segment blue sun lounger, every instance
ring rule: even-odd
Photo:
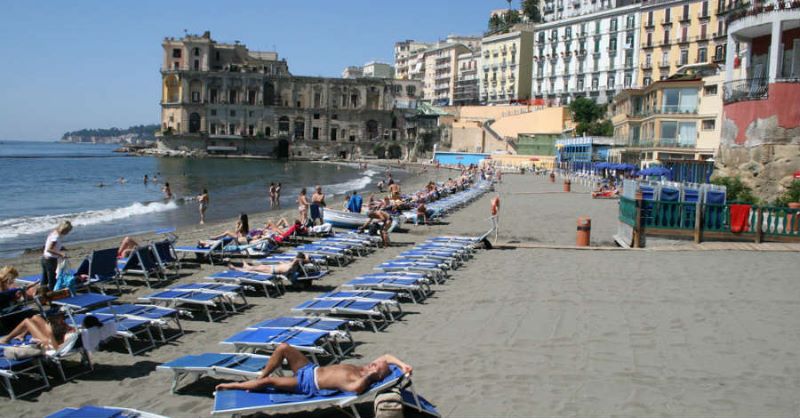
[[[171,290],[185,290],[222,295],[228,302],[234,312],[236,312],[236,306],[234,302],[238,298],[242,300],[243,307],[247,307],[248,303],[242,286],[237,284],[203,283],[185,283],[181,284],[177,284],[168,288]]]
[[[55,300],[50,303],[61,307],[65,310],[68,316],[101,306],[111,306],[112,302],[118,299],[117,297],[94,293],[86,293]]]
[[[209,279],[219,282],[251,285],[256,286],[260,286],[267,297],[271,297],[270,288],[275,289],[276,297],[284,293],[285,289],[282,278],[277,275],[248,272],[243,272],[235,270],[227,270],[215,273],[206,277]]]
[[[169,271],[173,271],[173,276],[179,276],[181,264],[172,241],[165,239],[165,240],[154,242],[151,246],[156,260],[165,274]]]
[[[198,307],[205,312],[209,322],[213,322],[214,318],[211,313],[211,308],[216,308],[221,311],[217,319],[227,316],[229,313],[226,304],[225,297],[219,294],[194,291],[176,290],[165,290],[148,295],[139,298],[139,300],[149,303],[157,304],[162,304],[168,307],[172,307],[176,308],[183,307]]]
[[[0,347],[0,378],[11,400],[26,396],[32,393],[50,388],[50,383],[44,368],[41,356],[16,360],[5,358],[2,347]],[[41,385],[33,387],[22,393],[16,393],[14,389],[13,381],[19,381],[24,375],[35,380],[41,380]]]
[[[280,317],[263,321],[259,323],[247,327],[247,329],[269,328],[280,329],[297,329],[328,332],[333,347],[337,350],[340,357],[351,351],[355,348],[354,341],[350,332],[351,325],[362,325],[357,321],[353,321],[334,318],[312,317]]]
[[[209,247],[199,247],[198,245],[190,246],[175,246],[174,249],[179,256],[194,255],[199,260],[208,260],[210,264],[214,264],[215,260],[220,260],[224,258],[226,254],[225,249],[225,243],[232,241],[229,239],[215,240]]]
[[[128,408],[108,407],[103,407],[87,405],[77,408],[65,408],[47,416],[44,418],[168,418],[163,416]]]
[[[175,309],[168,308],[151,305],[121,304],[94,310],[89,313],[116,315],[132,319],[146,320],[150,322],[151,326],[155,326],[159,332],[160,338],[163,343],[178,338],[184,334],[179,317],[179,312]],[[166,325],[170,322],[174,322],[177,328],[178,332],[168,338],[165,334]]]
[[[386,309],[390,314],[390,319],[393,320],[395,315],[399,317],[403,314],[402,308],[398,300],[398,295],[396,292],[384,291],[365,291],[343,290],[337,290],[319,295],[314,298],[316,300],[347,300],[370,301],[379,301]],[[392,313],[392,308],[396,309],[396,313]]]
[[[111,314],[89,313],[75,315],[67,319],[67,323],[73,327],[77,328],[82,324],[86,315],[90,315],[95,317],[102,323],[115,323],[116,329],[115,337],[122,339],[129,354],[133,356],[156,346],[155,341],[150,330],[150,320],[136,319]],[[144,346],[136,351],[133,350],[131,340],[144,340]]]
[[[359,417],[356,405],[365,402],[371,402],[376,395],[398,385],[404,377],[401,371],[392,365],[390,374],[379,382],[375,382],[364,392],[360,394],[349,392],[330,391],[326,390],[315,396],[283,392],[269,388],[262,391],[244,391],[240,390],[216,391],[212,415],[236,415],[251,414],[259,412],[265,414],[281,414],[302,412],[307,413],[318,409],[337,408],[341,410],[346,414]],[[403,403],[422,412],[439,417],[438,411],[428,401],[415,393],[410,381],[406,390],[410,394],[402,396]]]
[[[381,264],[373,269],[380,272],[419,272],[427,274],[438,283],[444,282],[446,275],[445,271],[440,268],[434,263],[427,263],[411,261],[397,260],[391,260]]]
[[[149,245],[135,248],[128,258],[121,259],[117,259],[117,267],[121,275],[130,274],[141,275],[144,279],[146,286],[151,289],[151,279],[158,281],[166,280],[166,273],[162,268],[153,252],[153,248]]]
[[[417,303],[425,299],[431,292],[430,286],[427,279],[423,277],[419,278],[395,276],[391,275],[368,275],[353,279],[340,286],[345,289],[364,290],[376,290],[397,292],[399,295],[408,297],[413,303]]]
[[[459,258],[455,255],[446,253],[442,253],[433,251],[417,250],[411,250],[402,252],[399,256],[405,259],[436,262],[446,264],[450,269],[454,269],[460,266],[461,262]]]
[[[177,393],[179,384],[187,377],[192,377],[196,380],[205,375],[224,378],[258,378],[261,371],[266,365],[271,356],[247,353],[204,353],[184,356],[157,366],[156,370],[173,372],[172,392]]]
[[[375,333],[378,331],[377,321],[381,323],[381,328],[385,327],[393,318],[390,311],[387,310],[380,301],[364,301],[363,300],[312,300],[306,301],[292,308],[293,312],[316,316],[340,316],[357,319],[364,318],[370,325]]]
[[[339,359],[339,354],[334,345],[334,341],[330,337],[329,332],[290,328],[251,328],[240,332],[224,340],[219,344],[228,345],[233,345],[236,352],[261,352],[272,353],[280,344],[285,343],[306,354],[315,363],[319,364],[318,356],[331,358],[335,361]]]

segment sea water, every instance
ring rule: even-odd
[[[199,217],[196,196],[205,188],[209,190],[210,204],[206,215],[208,222],[242,214],[269,210],[268,187],[270,182],[282,182],[281,204],[283,209],[295,209],[297,195],[302,187],[307,187],[309,196],[314,185],[322,185],[329,202],[340,202],[331,195],[372,187],[384,173],[376,169],[361,170],[355,166],[321,163],[247,159],[209,158],[200,159],[137,157],[113,152],[115,145],[99,145],[2,141],[0,148],[0,258],[14,256],[25,249],[41,247],[47,234],[63,220],[70,220],[75,227],[65,242],[88,241],[198,223]],[[169,182],[176,199],[166,200],[162,191],[165,182]],[[146,174],[150,180],[146,185],[143,180]]]

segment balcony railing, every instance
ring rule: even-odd
[[[749,3],[734,6],[734,8],[729,8],[730,14],[727,15],[726,20],[728,25],[735,21],[746,17],[759,15],[765,13],[769,13],[778,10],[800,9],[800,1],[792,0],[778,0],[773,3],[765,4],[760,4],[753,6]]]
[[[692,139],[668,138],[656,138],[652,139],[617,139],[616,144],[630,148],[680,148],[684,149],[696,147],[696,141]]]
[[[724,83],[723,90],[723,103],[726,104],[742,101],[757,100],[768,98],[768,77],[759,77],[753,78],[736,80]]]

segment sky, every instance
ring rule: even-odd
[[[287,60],[292,74],[338,77],[346,66],[363,64],[373,60],[392,62],[394,42],[406,39],[433,41],[445,38],[448,34],[479,35],[485,28],[490,10],[507,6],[506,0],[292,0],[160,1],[150,0],[112,1],[106,0],[44,1],[5,1],[0,11],[0,140],[58,140],[64,132],[86,128],[126,127],[140,124],[159,123],[161,43],[165,36],[175,37],[211,31],[212,38],[221,42],[240,41],[255,50],[275,50]]]

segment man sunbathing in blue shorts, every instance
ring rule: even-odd
[[[335,390],[345,392],[364,393],[372,383],[379,381],[390,374],[389,364],[399,367],[405,373],[411,373],[412,367],[393,356],[388,354],[379,357],[367,365],[360,366],[345,364],[319,366],[310,362],[301,352],[287,344],[283,342],[274,352],[258,378],[254,380],[245,382],[227,383],[217,385],[216,390],[258,390],[271,387],[279,390],[313,396],[318,395],[321,390]],[[290,377],[269,376],[271,373],[281,366],[285,359],[295,376]]]

